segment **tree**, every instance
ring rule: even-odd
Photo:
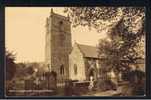
[[[124,28],[123,27],[123,20],[119,21],[121,22],[116,23],[118,24],[113,28],[112,28],[110,33],[108,33],[109,39],[111,41],[105,40],[101,40],[99,44],[99,54],[105,54],[106,58],[105,62],[106,64],[106,66],[108,66],[116,70],[117,71],[124,71],[129,69],[129,65],[131,64],[135,64],[138,59],[143,59],[144,57],[144,40],[142,44],[140,44],[140,43],[143,37],[143,34],[141,33],[128,33],[120,29]],[[142,35],[138,35],[138,34],[142,34]],[[142,30],[141,32],[143,32]]]
[[[99,46],[99,54],[102,55],[102,54],[106,55],[106,60],[105,61],[106,65],[111,67],[115,67],[117,68],[113,68],[118,70],[123,69],[120,67],[126,67],[131,63],[135,63],[138,58],[141,58],[136,48],[144,35],[145,31],[144,30],[144,22],[145,16],[144,11],[146,10],[142,7],[68,7],[70,8],[65,8],[64,12],[68,14],[69,15],[73,25],[73,27],[76,27],[80,25],[82,26],[86,26],[90,28],[94,28],[100,33],[100,35],[103,30],[107,30],[108,40],[101,40]]]
[[[13,76],[14,77],[16,70],[15,58],[15,54],[11,53],[13,52],[6,51],[5,55],[6,57],[6,80],[12,80]]]
[[[143,46],[141,50],[140,47],[140,43],[143,38],[144,38],[145,32],[144,27],[145,21],[145,16],[144,11],[145,13],[145,8],[141,7],[68,7],[70,8],[65,8],[65,12],[69,15],[73,25],[73,27],[81,26],[85,26],[90,28],[89,29],[93,28],[96,29],[100,35],[102,31],[107,30],[107,35],[108,35],[107,39],[104,39],[100,40],[98,48],[99,48],[99,54],[100,56],[104,55],[105,59],[103,63],[104,67],[102,68],[103,74],[105,74],[104,72],[110,71],[112,68],[118,75],[118,71],[129,72],[129,65],[131,64],[135,64],[137,59],[144,58],[144,48]],[[144,46],[144,41],[143,44]],[[105,76],[107,75],[102,75]]]
[[[145,16],[144,11],[146,10],[142,7],[68,7],[63,11],[69,15],[71,20],[74,27],[81,25],[82,26],[87,26],[91,28],[94,28],[98,30],[98,32],[101,32],[103,30],[115,27],[117,25],[115,24],[121,21],[119,20],[123,20],[123,29],[127,29],[128,33],[134,31],[134,28],[135,30],[137,26],[139,26],[143,28]]]
[[[15,54],[12,54],[14,53],[7,50],[5,52],[6,64],[5,62],[6,66],[5,64],[6,68],[6,84],[5,82],[6,86],[6,93],[9,97],[10,94],[11,96],[16,94],[12,92],[9,92],[9,90],[11,90],[12,88],[12,91],[15,86],[13,85],[15,85],[14,81],[11,80],[14,78],[16,71],[15,56]]]

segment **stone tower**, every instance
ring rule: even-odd
[[[46,20],[46,32],[45,54],[45,59],[47,66],[51,72],[52,71],[53,71],[57,73],[57,78],[58,82],[63,82],[64,80],[69,78],[69,54],[71,51],[71,22],[69,21],[69,17],[64,17],[66,16],[59,15],[53,12],[53,9],[51,9],[50,15]]]

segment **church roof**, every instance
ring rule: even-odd
[[[78,46],[84,57],[98,58],[98,49],[96,47],[87,45],[79,44],[78,45]]]

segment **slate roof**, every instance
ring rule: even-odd
[[[76,43],[82,53],[84,57],[96,58],[105,58],[105,55],[102,54],[100,57],[98,57],[98,51],[97,47],[92,46],[88,45],[87,45]],[[145,63],[145,60],[143,59],[137,59],[136,62],[136,64],[141,64]]]
[[[96,47],[87,45],[79,44],[77,44],[84,57],[98,58],[98,51]]]

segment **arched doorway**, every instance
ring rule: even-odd
[[[64,76],[66,76],[65,69],[64,65],[62,63],[59,68],[59,75],[58,79],[60,79],[57,81],[63,85],[64,82],[66,77]]]
[[[94,80],[97,80],[97,70],[95,68],[92,68],[88,69],[88,80],[90,80],[90,77],[93,77]]]
[[[64,75],[64,66],[63,63],[60,67],[60,75]]]

